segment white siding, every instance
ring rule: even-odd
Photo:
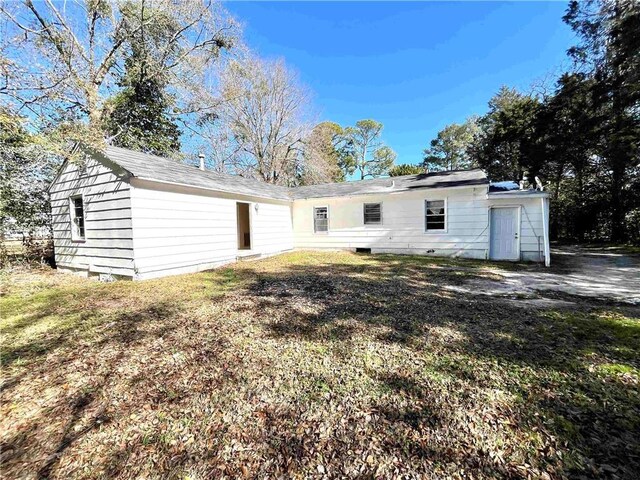
[[[239,197],[187,187],[165,185],[133,179],[132,184],[133,225],[134,233],[136,278],[151,278],[166,275],[204,270],[235,261],[238,257],[237,236],[236,202],[240,201],[250,203],[252,250],[242,254],[268,255],[293,249],[293,240],[290,203],[252,198]]]
[[[544,242],[545,234],[543,226],[543,220],[542,203],[540,197],[516,197],[512,198],[491,198],[488,204],[496,206],[517,206],[521,207],[520,229],[520,259],[528,261],[544,261]]]
[[[426,189],[393,193],[299,200],[292,202],[213,192],[202,189],[120,177],[107,167],[91,159],[83,172],[71,163],[66,165],[50,189],[56,261],[59,267],[89,274],[108,273],[141,279],[204,270],[235,261],[241,256],[266,256],[293,249],[341,249],[370,248],[374,252],[452,255],[483,259],[489,256],[489,213],[492,206],[520,206],[520,259],[537,261],[544,260],[545,235],[541,197],[513,196],[508,198],[488,196],[485,186],[442,189]],[[446,200],[446,232],[425,232],[425,200]],[[251,251],[238,251],[236,202],[250,203]],[[72,240],[69,197],[83,194],[86,240]],[[314,233],[313,209],[316,205],[329,208],[329,232]],[[382,203],[382,225],[364,225],[364,203]]]
[[[93,160],[88,160],[86,169],[81,171],[75,163],[67,163],[50,188],[54,247],[56,264],[63,269],[68,269],[87,274],[109,273],[119,275],[130,276],[134,274],[130,192],[129,185],[106,167]],[[83,194],[85,221],[85,240],[73,240],[71,234],[70,197]]]
[[[499,199],[487,198],[486,187],[417,190],[412,192],[296,200],[293,206],[294,232],[294,246],[299,249],[310,248],[344,249],[371,248],[372,252],[406,253],[461,256],[481,259],[488,258],[489,240],[489,207],[498,204],[522,206],[521,235],[521,259],[539,261],[538,236],[542,242],[542,217],[539,198],[523,198]],[[443,200],[447,200],[447,232],[425,232],[424,205],[425,200]],[[325,233],[313,233],[313,206],[329,206],[329,231]],[[382,225],[364,225],[363,214],[363,204],[382,202]]]

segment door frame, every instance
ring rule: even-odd
[[[521,229],[522,205],[516,204],[511,204],[509,205],[493,205],[489,206],[488,211],[488,245],[489,259],[494,260],[492,257],[491,240],[492,231],[491,226],[492,209],[503,208],[513,208],[517,209],[517,230],[516,232],[518,236],[516,244],[517,258],[510,260],[495,260],[497,261],[521,261],[521,236],[522,238]]]
[[[253,222],[252,207],[253,203],[251,202],[236,201],[236,240],[236,251],[252,251],[254,246],[253,229]],[[248,213],[249,232],[250,238],[250,244],[249,248],[239,248],[240,240],[239,211],[239,204],[246,204]]]

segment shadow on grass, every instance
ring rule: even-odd
[[[76,340],[79,331],[84,336],[90,336],[98,328],[106,324],[113,324],[115,329],[105,333],[119,335],[133,335],[138,322],[146,320],[156,320],[176,312],[176,304],[152,305],[143,310],[114,312],[99,303],[108,296],[97,292],[90,287],[79,289],[55,289],[37,293],[21,310],[10,313],[21,315],[19,319],[2,328],[3,334],[9,336],[20,334],[29,329],[34,330],[34,334],[29,336],[28,341],[14,341],[8,342],[0,348],[0,360],[3,365],[8,366],[17,361],[28,363],[41,356],[47,355],[59,348],[63,347]],[[86,304],[78,300],[83,298],[90,303]],[[130,327],[123,330],[122,325]]]
[[[269,275],[263,273],[246,287],[256,305],[245,307],[257,314],[272,338],[328,343],[350,342],[357,336],[375,335],[378,340],[436,356],[431,366],[439,373],[473,386],[506,390],[512,395],[509,420],[534,436],[543,435],[551,451],[532,453],[564,467],[556,473],[632,477],[640,466],[640,401],[637,394],[637,375],[629,380],[599,373],[597,364],[615,365],[609,371],[638,371],[640,367],[640,308],[630,307],[621,310],[598,301],[590,302],[581,297],[563,298],[573,301],[571,308],[544,309],[518,308],[512,299],[479,297],[473,294],[451,293],[443,286],[461,283],[487,275],[481,269],[425,259],[376,256],[366,260],[366,264],[327,264],[312,270],[303,265],[292,265]],[[399,421],[417,425],[444,414],[445,406],[436,404],[424,409],[387,410],[384,415],[393,423]],[[407,392],[424,403],[431,393],[410,377],[390,372],[378,381],[392,389]],[[484,465],[501,475],[517,475],[518,471],[499,470],[498,463],[486,459],[478,447],[474,464]],[[434,342],[432,333],[443,329],[455,331],[456,339],[447,344]],[[564,457],[557,456],[557,450],[565,451]]]
[[[66,421],[57,445],[38,470],[37,478],[48,478],[65,450],[87,433],[110,420],[104,406],[95,404],[102,395],[102,390],[120,365],[125,361],[133,344],[144,341],[145,335],[165,335],[173,328],[164,322],[179,313],[175,304],[160,303],[102,318],[101,326],[105,327],[99,334],[82,330],[82,323],[71,324],[62,329],[54,329],[55,333],[26,344],[17,349],[5,351],[5,358],[10,361],[19,358],[29,361],[40,355],[51,355],[51,360],[42,367],[55,374],[57,367],[82,354],[73,347],[78,343],[78,334],[87,336],[80,343],[90,343],[92,348],[114,350],[116,354],[109,358],[108,364],[100,365],[104,372],[98,382],[90,381],[85,389],[60,399],[47,407],[49,411],[64,410]],[[2,459],[3,465],[26,454],[25,450],[32,439],[42,427],[43,418],[36,418],[29,428],[16,433],[13,437],[6,438],[0,447],[0,451],[4,452]],[[55,305],[48,305],[43,301],[32,319],[59,311]],[[4,389],[8,391],[20,384],[25,372],[21,376],[12,378],[3,384]],[[89,309],[83,313],[92,318],[99,313],[95,310]],[[149,328],[150,324],[157,324],[159,328]],[[71,330],[75,330],[74,335],[68,335]],[[51,379],[55,385],[55,379]]]
[[[634,377],[639,355],[638,308],[618,309],[574,297],[571,309],[514,308],[514,299],[454,293],[443,287],[490,276],[485,263],[420,257],[374,256],[337,256],[331,262],[318,255],[307,262],[275,259],[181,278],[184,296],[156,296],[123,308],[103,308],[100,294],[81,291],[92,302],[80,314],[78,298],[50,295],[24,309],[23,330],[55,316],[75,324],[62,323],[49,335],[27,341],[5,357],[19,370],[19,358],[28,363],[22,374],[38,383],[33,391],[42,392],[75,380],[73,390],[58,389],[53,401],[4,439],[2,464],[11,473],[39,473],[39,477],[60,477],[91,465],[98,476],[132,478],[156,475],[170,477],[308,477],[324,471],[328,477],[461,477],[461,472],[476,477],[504,478],[541,477],[634,478],[639,465],[640,402]],[[26,394],[28,381],[14,379],[5,392]],[[147,284],[154,293],[178,280]],[[44,428],[50,421],[60,421],[56,428]]]

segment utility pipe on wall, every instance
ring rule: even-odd
[[[548,198],[541,197],[541,204],[543,232],[544,250],[545,262],[545,266],[550,267],[550,251],[549,236],[548,227],[549,219],[548,202]]]

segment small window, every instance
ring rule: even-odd
[[[70,210],[71,220],[72,240],[85,240],[85,227],[84,208],[82,196],[70,197]]]
[[[425,227],[426,231],[446,231],[446,200],[425,200]]]
[[[364,203],[364,225],[378,225],[382,223],[382,203]]]
[[[328,232],[328,207],[314,207],[314,232]]]

